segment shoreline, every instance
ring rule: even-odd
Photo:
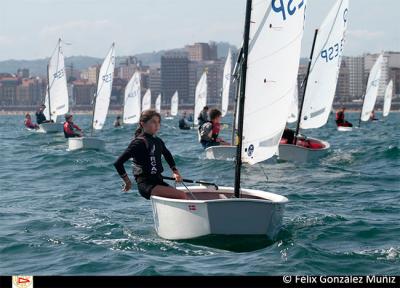
[[[10,111],[0,110],[0,116],[6,116],[10,115],[12,116],[19,115],[23,116],[27,113],[34,115],[36,111],[34,110],[20,110],[16,111],[14,110]],[[77,111],[73,111],[69,112],[70,114],[79,115],[89,115],[93,113],[92,111],[88,110],[75,110]],[[122,115],[123,113],[122,109],[120,110],[109,110],[108,114],[113,115],[118,115],[118,114]],[[346,113],[361,113],[361,110],[351,109],[346,109]],[[179,115],[183,112],[190,113],[192,112],[189,110],[185,110],[185,109],[180,111],[178,115]],[[166,115],[166,113],[170,111],[168,110],[161,110],[161,115]],[[399,113],[400,111],[400,110],[391,110],[390,113]],[[374,112],[381,113],[382,113],[382,110],[377,110]],[[228,111],[228,113],[233,113],[233,111]]]

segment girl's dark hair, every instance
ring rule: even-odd
[[[145,123],[152,119],[155,116],[157,116],[161,123],[161,115],[157,112],[155,110],[149,109],[151,110],[146,110],[142,112],[140,117],[137,130],[135,132],[135,137],[137,137],[144,133],[143,128],[141,122]]]
[[[222,115],[221,111],[218,111],[220,110],[213,108],[215,109],[211,109],[210,113],[209,111],[210,120],[213,120]]]

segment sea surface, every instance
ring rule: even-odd
[[[163,240],[155,233],[150,202],[139,196],[136,187],[129,193],[121,192],[121,181],[112,164],[128,145],[134,132],[135,126],[126,126],[121,129],[111,127],[115,116],[110,115],[104,130],[95,134],[106,141],[106,152],[86,151],[68,152],[64,135],[48,135],[29,132],[23,126],[23,116],[0,116],[0,275],[32,274],[37,275],[273,275],[296,274],[367,274],[393,275],[400,272],[400,113],[391,113],[388,118],[372,123],[363,123],[359,129],[346,133],[336,131],[333,117],[323,129],[305,131],[306,135],[328,141],[332,145],[329,154],[317,162],[304,164],[276,161],[243,167],[242,186],[285,195],[290,201],[286,207],[282,230],[274,241],[260,247],[242,239],[235,239],[231,246],[218,245],[230,243],[231,238],[200,243]],[[179,131],[176,120],[164,120],[159,134],[171,151],[184,178],[214,182],[220,185],[232,186],[234,182],[234,162],[206,160],[195,131]],[[75,115],[74,121],[89,134],[90,116]],[[347,113],[350,121],[357,123],[358,113]],[[229,127],[221,134],[229,139]],[[231,118],[227,117],[224,122],[229,123]],[[129,162],[126,171],[131,171]]]

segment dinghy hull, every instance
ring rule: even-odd
[[[210,147],[205,150],[206,156],[207,159],[214,160],[235,160],[237,150],[237,146],[212,146],[214,147]]]
[[[79,150],[83,149],[88,150],[104,150],[105,148],[105,141],[97,138],[91,137],[79,137],[75,138],[68,138],[68,150],[71,151]]]
[[[39,130],[38,128],[37,132],[42,133],[63,133],[63,124],[61,123],[43,123],[39,125]]]
[[[307,138],[307,139],[311,145],[303,145],[304,141],[299,139],[297,145],[287,144],[279,144],[279,154],[278,158],[281,160],[304,163],[316,161],[323,157],[328,153],[330,146],[328,142],[317,139]]]
[[[339,126],[337,128],[338,131],[343,132],[349,132],[353,131],[353,127],[349,127]]]
[[[288,198],[275,194],[261,191],[246,189],[242,189],[242,196],[245,198],[234,198],[234,192],[233,188],[223,187],[216,191],[211,191],[202,186],[188,187],[196,197],[197,200],[178,200],[153,196],[151,198],[155,228],[158,235],[164,239],[175,240],[192,239],[208,235],[263,235],[270,239],[275,239],[282,226],[282,222],[285,204],[288,202]],[[177,188],[184,192],[186,188]]]

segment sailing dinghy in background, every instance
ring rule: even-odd
[[[329,143],[325,141],[300,135],[300,129],[314,129],[322,127],[327,123],[333,103],[336,90],[344,45],[348,19],[349,0],[337,0],[335,4],[319,29],[315,31],[314,41],[310,57],[307,75],[304,81],[304,95],[298,117],[296,131],[294,137],[294,143],[287,143],[287,139],[282,139],[279,149],[279,159],[297,162],[309,162],[317,160],[326,155],[330,147]]]
[[[57,123],[57,117],[66,114],[69,110],[69,102],[66,76],[64,59],[64,55],[62,49],[62,40],[59,39],[54,52],[51,57],[47,67],[47,75],[48,83],[46,91],[45,102],[46,107],[43,112],[45,115],[47,120],[51,120],[52,122],[40,124],[37,132],[46,133],[63,133],[63,123]]]
[[[93,130],[101,130],[105,123],[108,111],[112,89],[112,85],[115,65],[115,43],[113,43],[108,53],[101,66],[97,86],[97,91],[94,100],[93,115],[91,124],[92,128],[90,137],[83,136],[85,137],[68,138],[68,146],[70,151],[82,149],[86,149],[103,150],[105,147],[105,141],[93,135]]]

